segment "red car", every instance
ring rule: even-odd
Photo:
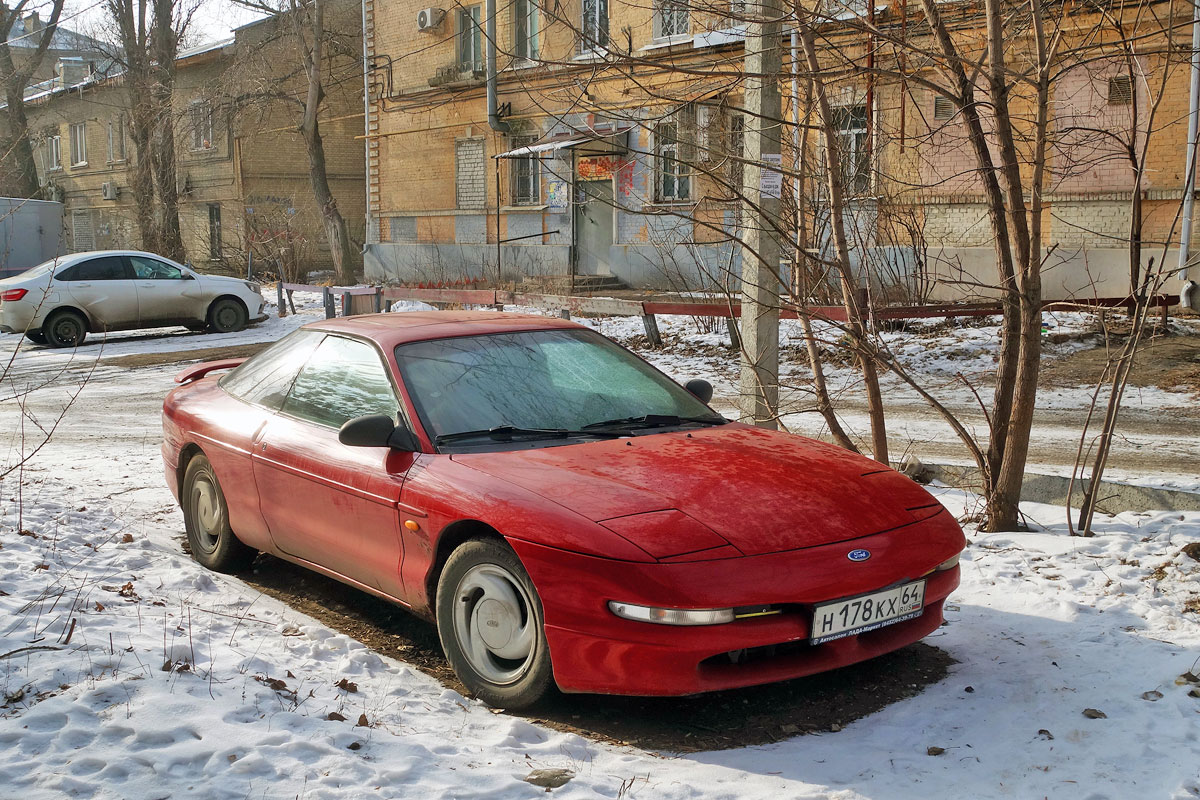
[[[941,625],[943,601],[958,584],[963,533],[951,515],[919,485],[874,461],[821,442],[728,421],[708,407],[712,387],[700,380],[681,387],[642,359],[588,328],[564,320],[498,313],[434,312],[357,316],[306,325],[247,361],[210,362],[184,370],[165,401],[163,454],[167,481],[182,505],[191,553],[202,565],[225,572],[245,568],[259,550],[302,565],[435,619],[446,656],[466,687],[490,705],[514,708],[535,704],[548,690],[641,695],[685,695],[799,677],[868,659],[916,641]]]

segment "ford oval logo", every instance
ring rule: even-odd
[[[863,549],[856,549],[851,551],[847,554],[847,558],[852,561],[857,562],[865,561],[870,558],[871,554],[869,550]]]

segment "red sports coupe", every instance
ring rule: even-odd
[[[513,708],[532,705],[550,690],[641,695],[684,695],[799,677],[868,659],[916,641],[941,625],[943,602],[958,582],[963,533],[949,513],[921,487],[884,465],[817,441],[728,421],[708,407],[712,387],[700,380],[682,387],[637,356],[586,327],[559,319],[498,313],[434,312],[359,316],[308,324],[248,360],[209,362],[181,372],[163,407],[165,477],[182,505],[191,553],[202,565],[224,572],[245,568],[259,550],[299,564],[435,619],[447,658],[465,685],[488,704]]]

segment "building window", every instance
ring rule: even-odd
[[[1132,81],[1129,75],[1113,76],[1108,79],[1108,103],[1112,105],[1128,105],[1132,103],[1133,95]]]
[[[850,195],[863,194],[869,192],[871,180],[868,146],[867,114],[865,105],[837,107],[833,108],[834,126],[838,132],[838,144],[845,189]]]
[[[540,157],[535,153],[509,159],[512,191],[512,205],[538,205],[540,201]],[[537,141],[537,137],[513,137],[510,143],[512,149],[529,146]]]
[[[950,120],[954,115],[954,105],[953,101],[946,97],[939,95],[934,96],[933,117],[936,120]]]
[[[46,142],[47,171],[62,170],[61,145],[61,135],[54,134],[47,137]]]
[[[654,128],[654,138],[656,162],[656,200],[663,202],[680,202],[689,200],[691,195],[691,166],[688,162],[688,154],[683,136],[691,127],[689,123],[695,110],[689,107],[670,119],[660,123]]]
[[[417,240],[417,218],[412,216],[395,216],[388,218],[388,240],[391,242],[413,242]]]
[[[608,46],[609,35],[608,0],[582,0],[582,10],[580,52],[587,52],[604,49]]]
[[[535,0],[515,0],[514,6],[516,17],[515,21],[514,54],[516,58],[533,61],[539,57],[539,10]]]
[[[729,182],[735,191],[740,193],[742,189],[743,177],[743,165],[745,142],[745,131],[744,127],[745,119],[742,114],[732,114],[729,118],[728,143]]]
[[[465,139],[456,141],[456,170],[455,174],[456,204],[458,209],[483,209],[486,203],[486,176],[484,143],[483,139]]]
[[[474,5],[460,10],[458,17],[459,22],[458,33],[458,60],[461,71],[482,71],[484,67],[482,46],[483,40],[480,22],[481,9],[479,5]]]
[[[126,160],[126,149],[125,116],[123,113],[108,123],[108,163],[122,162]]]
[[[72,123],[69,128],[69,134],[71,153],[71,162],[72,166],[86,166],[87,162],[86,143],[86,123]]]
[[[654,21],[655,29],[655,36],[661,38],[668,38],[688,34],[689,22],[688,8],[685,3],[674,0],[656,0]]]
[[[208,204],[208,227],[209,235],[208,240],[209,258],[215,260],[220,259],[222,254],[221,209],[220,204]]]
[[[196,101],[189,106],[189,123],[191,135],[191,150],[207,150],[212,148],[213,134],[213,113],[211,105],[208,101]]]

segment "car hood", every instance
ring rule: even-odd
[[[659,557],[690,551],[680,537],[693,538],[692,551],[728,551],[721,538],[745,555],[765,554],[843,541],[895,529],[930,517],[943,510],[935,499],[914,482],[877,462],[819,441],[735,423],[722,426],[579,444],[516,451],[454,454],[452,460],[544,497],[612,530]],[[673,517],[659,513],[670,510],[682,513]]]

